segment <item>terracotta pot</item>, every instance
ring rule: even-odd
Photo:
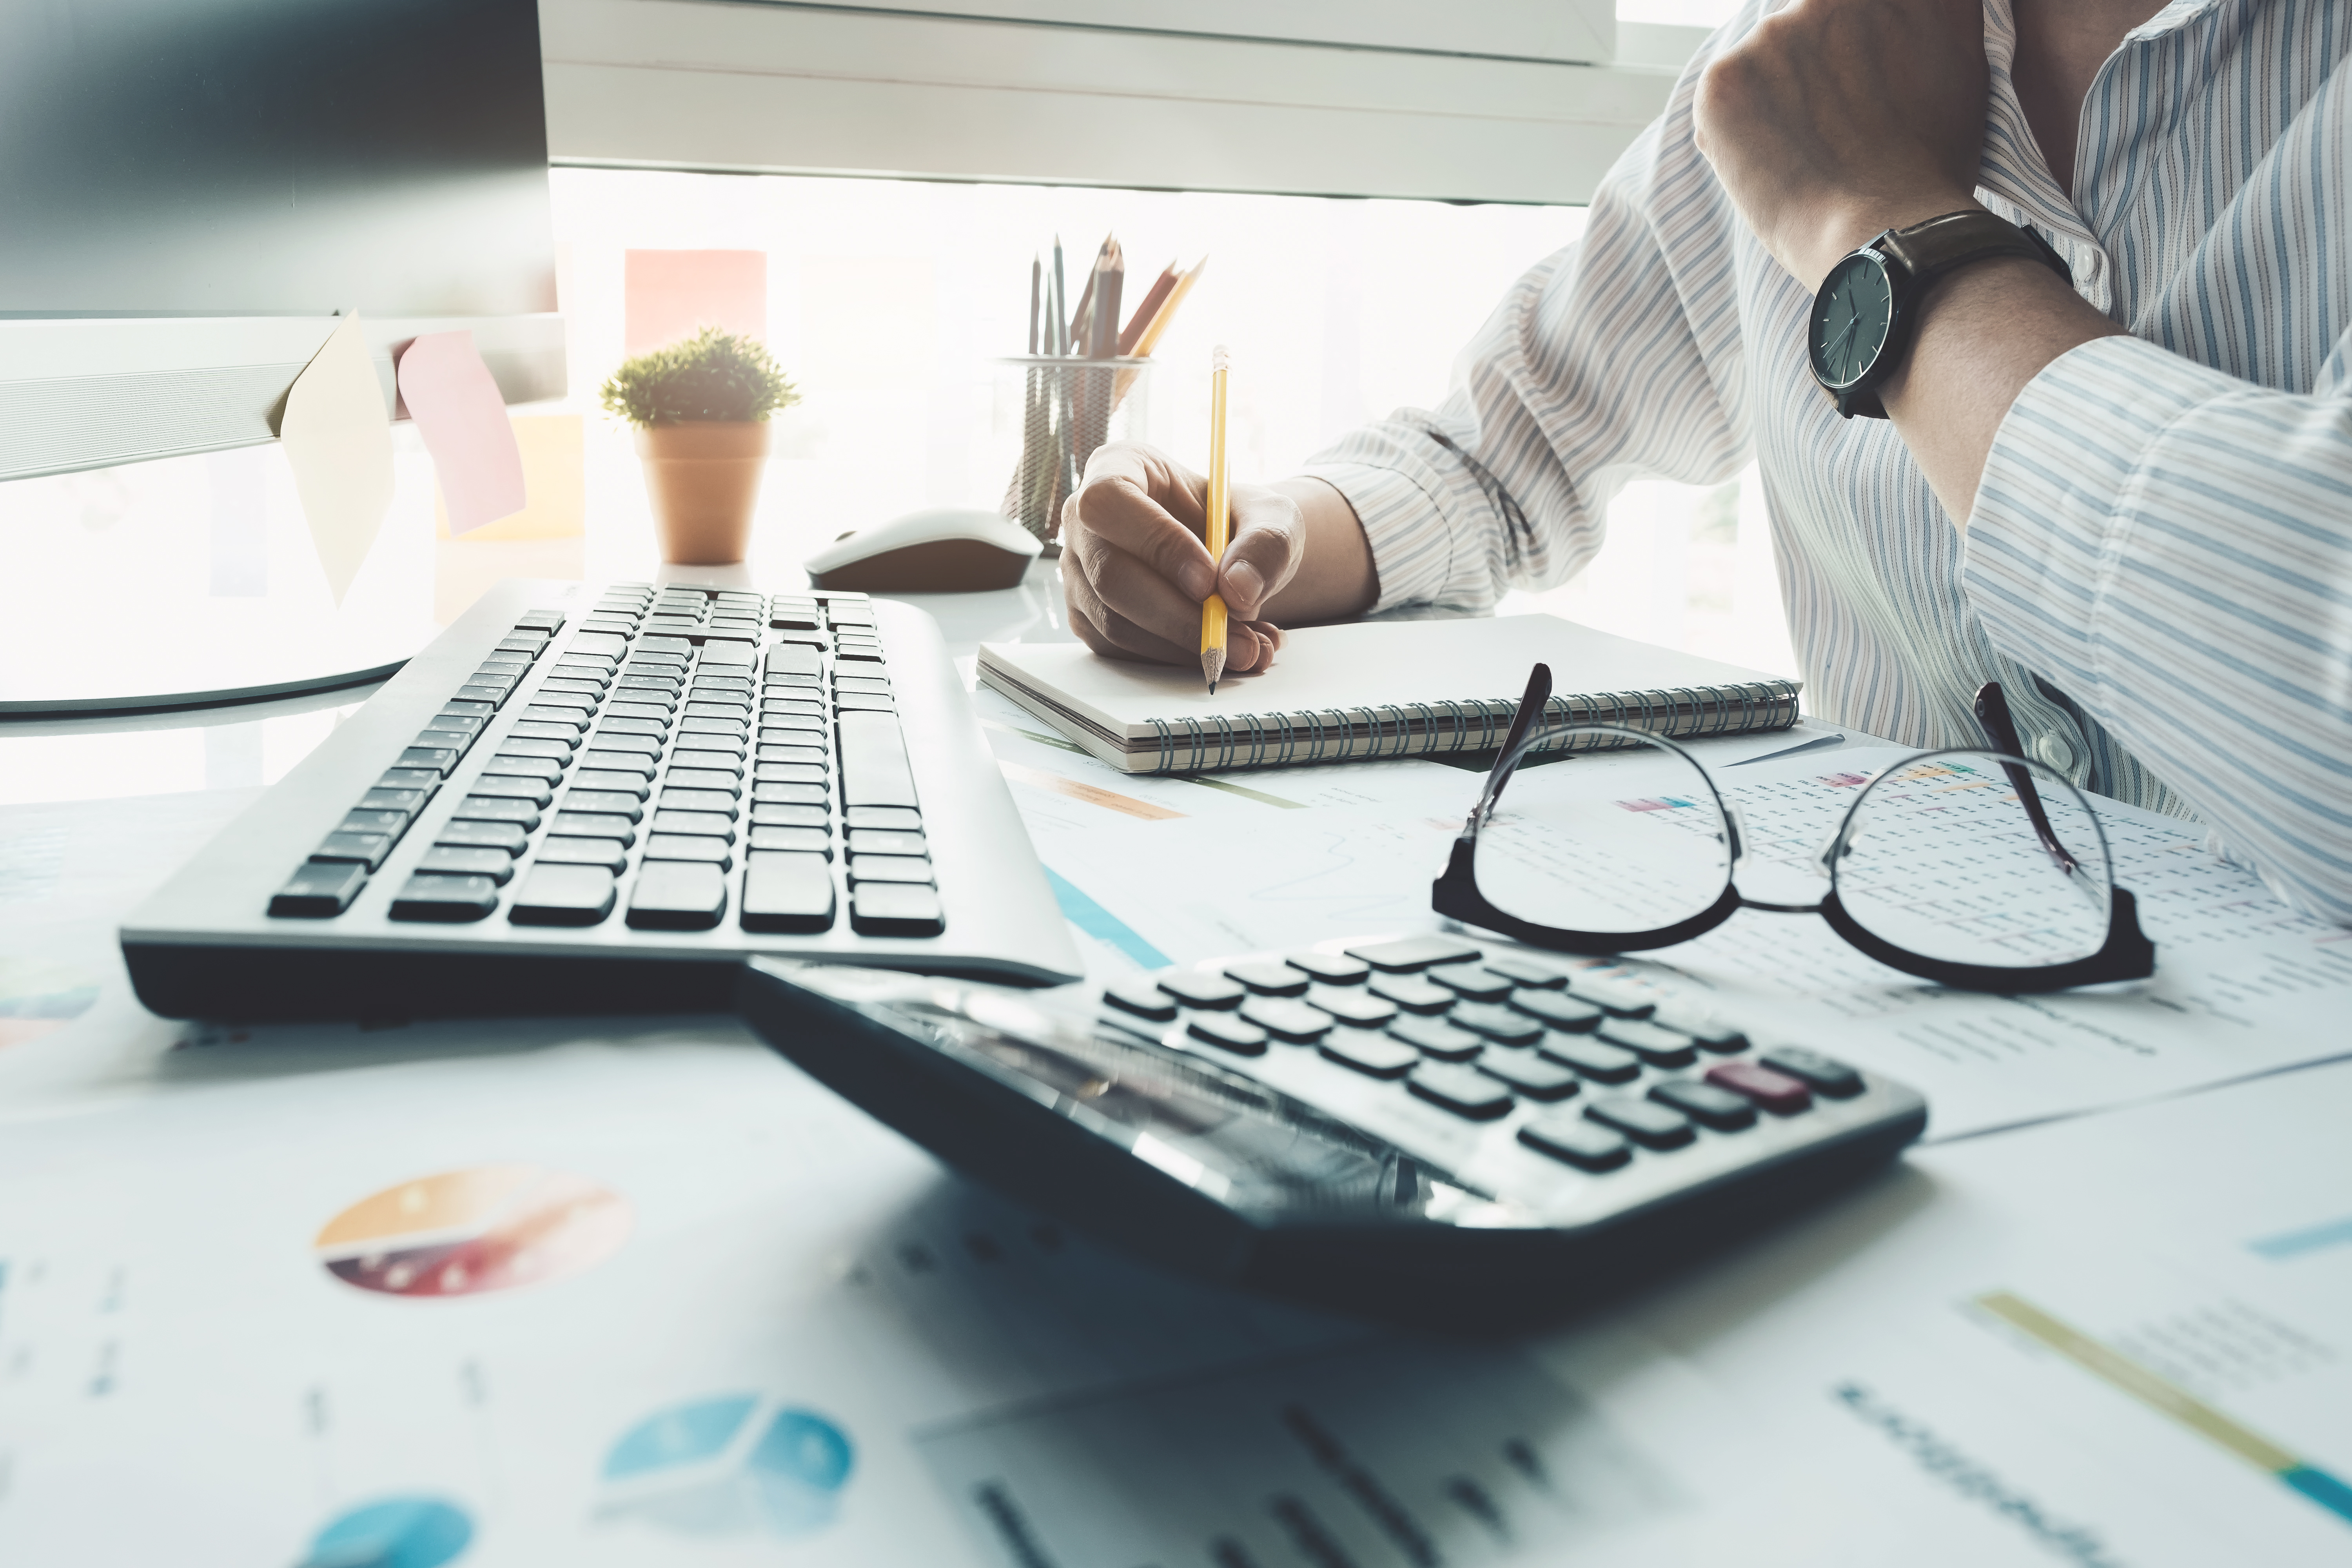
[[[664,562],[679,564],[730,564],[745,560],[751,521],[770,447],[770,426],[766,421],[720,422],[685,422],[636,429],[635,436]]]

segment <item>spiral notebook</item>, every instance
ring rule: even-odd
[[[1549,616],[1351,624],[1292,631],[1271,669],[1225,679],[1212,697],[1196,669],[1109,660],[1076,644],[982,644],[978,677],[1111,765],[1129,773],[1187,773],[1494,749],[1502,741],[1534,663],[1549,664],[1556,688],[1547,713],[1550,723],[1622,722],[1677,738],[1787,729],[1799,717],[1800,683],[1614,636]]]

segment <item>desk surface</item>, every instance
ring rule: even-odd
[[[1592,1321],[1518,1344],[1420,1341],[1156,1275],[967,1186],[722,1022],[698,1018],[237,1030],[160,1021],[130,999],[111,936],[121,912],[332,728],[343,698],[193,715],[0,729],[0,1559],[14,1563],[678,1563],[785,1561],[1076,1565],[1307,1562],[1335,1542],[1349,1562],[2166,1563],[2352,1562],[2352,1065],[2327,1065],[1930,1147],[1853,1198]],[[1258,775],[1212,786],[1123,779],[1107,807],[1068,754],[979,695],[991,735],[1046,858],[1082,877],[1092,833],[1239,834],[1214,805],[1440,818],[1469,775],[1318,769],[1307,801]],[[1043,571],[1021,590],[925,601],[955,643],[1062,637],[1058,595]],[[469,1260],[471,1282],[430,1299],[345,1282],[391,1278],[404,1252]],[[1192,938],[1137,915],[1115,924],[1148,949]],[[1088,931],[1105,967],[1140,961],[1116,931]]]

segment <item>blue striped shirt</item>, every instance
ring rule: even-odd
[[[1839,418],[1811,380],[1803,342],[1810,297],[1755,240],[1693,144],[1691,108],[1698,70],[1763,14],[1753,0],[1691,63],[1668,105],[1596,192],[1585,238],[1538,265],[1516,285],[1456,363],[1454,390],[1436,411],[1404,410],[1349,436],[1309,467],[1349,497],[1371,542],[1384,609],[1421,604],[1489,609],[1508,587],[1555,585],[1599,550],[1609,498],[1636,476],[1717,484],[1754,458],[1768,500],[1780,583],[1814,714],[1918,747],[1981,743],[1969,702],[1983,680],[2003,682],[2029,752],[2097,792],[2206,822],[2216,844],[2305,910],[2352,924],[2352,5],[2343,0],[2177,0],[2132,33],[2097,75],[2083,106],[2074,193],[2060,188],[2038,151],[2009,75],[2016,38],[2007,0],[1987,0],[1985,34],[1993,83],[1978,197],[1995,213],[2038,228],[2069,262],[2080,295],[2132,334],[2082,345],[2047,366],[2017,398],[1999,434],[1964,537],[1889,424]]]

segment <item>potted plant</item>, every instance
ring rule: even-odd
[[[744,560],[753,510],[769,449],[769,416],[798,401],[800,395],[761,343],[708,326],[692,336],[626,361],[602,387],[603,406],[634,425],[665,562],[684,564],[725,564]]]

